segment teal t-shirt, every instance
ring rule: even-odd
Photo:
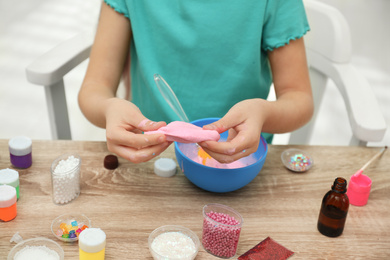
[[[309,29],[302,0],[168,0],[164,1],[154,0],[104,0],[107,4],[130,19],[133,35],[131,46],[131,84],[132,102],[136,104],[145,116],[151,120],[171,122],[179,119],[163,98],[155,84],[153,74],[160,74],[168,83],[175,93],[190,121],[202,118],[224,116],[233,105],[245,99],[258,98],[267,99],[272,79],[267,52],[285,45],[291,40],[302,37]]]

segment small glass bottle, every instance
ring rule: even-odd
[[[343,231],[348,211],[349,205],[349,201],[348,197],[346,193],[347,189],[347,181],[343,178],[339,177],[335,179],[335,180],[331,190],[326,193],[322,201],[317,227],[320,233],[326,236],[331,237],[336,237],[341,235]]]

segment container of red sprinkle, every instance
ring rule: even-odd
[[[208,204],[203,207],[203,217],[204,215],[203,225],[202,244],[204,249],[209,253],[215,256],[226,259],[234,257],[236,253],[243,220],[242,216],[235,210],[227,206],[219,204]]]

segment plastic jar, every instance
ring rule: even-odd
[[[17,213],[17,201],[16,190],[14,187],[7,185],[0,185],[0,220],[7,222],[12,220],[16,217]]]
[[[17,168],[24,168],[22,169],[29,168],[32,164],[32,141],[30,138],[23,136],[19,136],[13,138],[9,140],[9,144],[10,160],[12,164],[13,165]]]
[[[11,169],[7,169],[9,168],[0,170],[0,185],[4,184],[9,185],[15,188],[16,189],[17,199],[21,198],[20,197],[19,182],[19,175],[18,171]]]
[[[242,216],[235,210],[227,206],[220,204],[208,204],[203,207],[203,215],[204,217],[203,224],[202,243],[205,250],[212,255],[222,258],[230,258],[234,257],[236,253],[243,220]]]
[[[64,154],[53,161],[51,168],[52,185],[53,193],[53,202],[56,204],[66,204],[72,201],[78,197],[80,193],[80,175],[81,159],[79,155],[75,154]]]
[[[98,228],[88,228],[79,234],[79,260],[105,260],[105,254],[106,236],[105,232]]]

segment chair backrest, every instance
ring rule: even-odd
[[[366,79],[352,66],[351,62],[352,50],[350,29],[346,20],[340,12],[335,8],[320,2],[313,0],[305,0],[304,3],[311,30],[305,36],[305,42],[314,101],[315,106],[313,118],[307,125],[300,129],[291,133],[289,144],[309,144],[313,132],[314,126],[325,90],[329,79],[333,81],[339,90],[344,100],[349,119],[349,121],[353,134],[350,145],[359,145],[364,146],[370,141],[382,141],[386,130],[386,124],[378,105],[375,97]]]

